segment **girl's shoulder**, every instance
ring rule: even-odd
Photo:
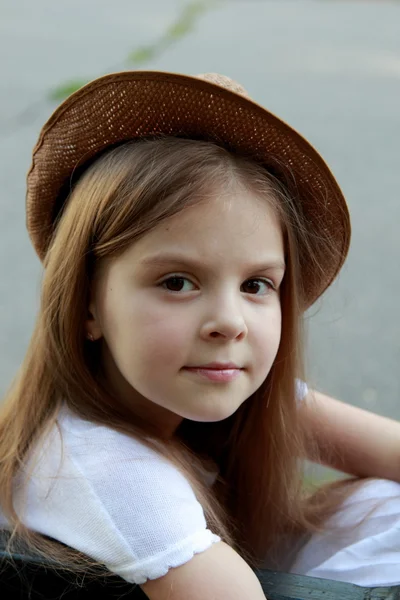
[[[81,417],[63,404],[53,426],[39,437],[28,458],[26,471],[31,473],[32,478],[40,479],[42,487],[47,479],[60,479],[68,473],[68,477],[82,477],[94,482],[100,475],[111,475],[123,465],[126,473],[137,476],[151,468],[167,472],[177,470],[161,454],[141,440],[118,431],[110,427],[92,422]]]
[[[63,406],[58,415],[56,424],[37,447],[37,452],[32,456],[33,476],[41,479],[41,486],[44,480],[57,480],[57,485],[65,487],[65,480],[80,480],[82,485],[93,490],[103,502],[103,495],[111,495],[117,505],[121,498],[126,498],[129,490],[130,498],[140,504],[148,502],[150,496],[157,492],[161,505],[167,506],[171,496],[179,495],[194,498],[194,494],[188,481],[178,468],[159,451],[142,440],[109,427],[86,420]]]
[[[182,565],[195,555],[221,539],[208,530],[203,510],[189,482],[175,465],[141,441],[107,427],[84,420],[64,407],[59,413],[56,424],[41,442],[33,456],[26,497],[16,496],[16,506],[27,526],[78,550],[106,564],[110,570],[132,583],[141,583],[164,575],[170,567]]]
[[[89,457],[92,452],[96,452],[96,464],[99,457],[112,459],[116,457],[119,461],[125,458],[133,459],[138,458],[167,462],[160,453],[140,439],[121,432],[105,425],[92,422],[83,418],[63,404],[57,418],[57,427],[53,429],[52,436],[56,435],[56,429],[58,432],[58,436],[62,438],[64,446],[75,456],[84,459]]]

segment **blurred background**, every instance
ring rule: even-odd
[[[221,72],[241,82],[253,98],[299,130],[320,151],[332,169],[347,198],[352,219],[353,235],[351,251],[339,279],[307,316],[309,352],[308,369],[309,382],[317,388],[353,404],[400,419],[400,320],[399,315],[400,267],[400,2],[396,0],[231,0],[211,1],[145,0],[0,0],[0,394],[5,392],[22,359],[31,334],[38,306],[41,266],[31,246],[25,228],[25,177],[33,147],[42,125],[65,95],[85,82],[108,72],[136,68],[189,73]]]

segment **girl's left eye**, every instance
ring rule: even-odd
[[[270,280],[264,279],[254,278],[256,279],[249,279],[244,282],[241,287],[241,291],[248,294],[257,295],[267,295],[271,290],[275,289],[273,284]]]
[[[194,284],[188,279],[184,277],[178,276],[171,276],[164,280],[161,284],[163,288],[169,291],[176,292],[186,292],[193,291],[195,288]]]

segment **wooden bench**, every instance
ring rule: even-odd
[[[0,600],[55,600],[61,598],[65,600],[86,600],[93,598],[97,600],[143,600],[147,597],[138,586],[133,586],[117,576],[107,577],[85,582],[84,578],[78,576],[78,583],[69,573],[53,570],[50,564],[26,554],[15,554],[11,556],[5,552],[4,547],[0,548]],[[277,572],[263,570],[257,572],[266,596],[269,600],[400,600],[400,586],[388,587],[364,588],[356,585]]]

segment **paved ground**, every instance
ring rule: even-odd
[[[353,241],[350,255],[339,281],[309,316],[310,378],[320,388],[353,403],[400,419],[400,321],[399,317],[400,203],[400,3],[380,0],[375,2],[327,0],[230,0],[217,6],[201,18],[195,31],[147,67],[191,73],[214,71],[226,73],[243,83],[252,96],[299,129],[320,150],[331,165],[348,199],[353,223]],[[139,45],[153,42],[174,19],[183,3],[173,0],[84,0],[0,0],[0,42],[0,274],[0,392],[4,392],[22,357],[31,333],[36,311],[41,270],[26,235],[24,220],[24,184],[32,147],[40,128],[55,106],[43,101],[48,91],[71,77],[92,77],[120,67],[128,53]]]

